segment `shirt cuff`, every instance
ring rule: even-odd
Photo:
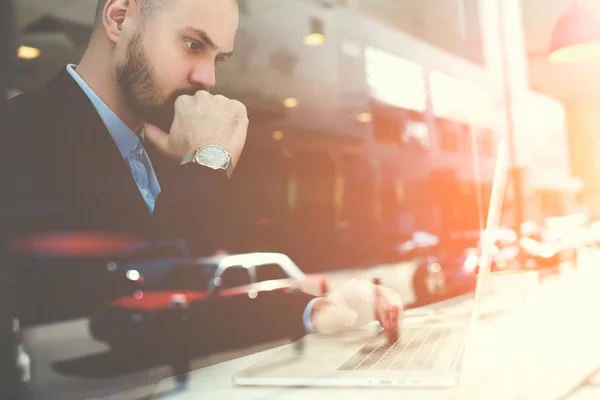
[[[311,300],[306,307],[303,314],[303,321],[305,328],[306,332],[311,333],[315,332],[310,320],[311,320],[312,309],[314,305],[317,301],[322,299],[318,297]]]

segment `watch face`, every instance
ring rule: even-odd
[[[196,155],[196,162],[203,165],[213,168],[226,168],[229,158],[228,153],[223,149],[218,146],[206,146],[199,151]]]

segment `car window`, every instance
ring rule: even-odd
[[[190,263],[175,267],[165,278],[160,286],[160,289],[166,290],[199,291],[208,290],[208,286],[216,268],[215,266]]]
[[[283,269],[279,264],[266,264],[262,265],[256,266],[256,281],[259,282],[271,280],[286,279],[290,277]]]
[[[250,285],[251,281],[249,270],[243,267],[239,266],[233,266],[226,269],[221,276],[221,283],[220,287],[223,289],[241,286],[246,285]]]

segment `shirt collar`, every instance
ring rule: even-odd
[[[70,64],[66,67],[68,72],[82,89],[88,97],[97,111],[118,148],[122,156],[126,158],[137,145],[143,142],[143,129],[139,137],[109,108],[91,88],[77,73],[74,68],[75,64]]]

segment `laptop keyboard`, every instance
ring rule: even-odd
[[[435,369],[440,366],[439,357],[443,350],[448,350],[448,346],[454,347],[456,356],[451,358],[450,362],[446,356],[442,367],[453,369],[457,368],[457,364],[463,350],[463,340],[457,345],[455,340],[451,341],[449,339],[456,327],[450,326],[431,326],[425,327],[404,328],[401,337],[395,342],[389,342],[383,333],[373,338],[344,363],[338,370],[426,370]]]

